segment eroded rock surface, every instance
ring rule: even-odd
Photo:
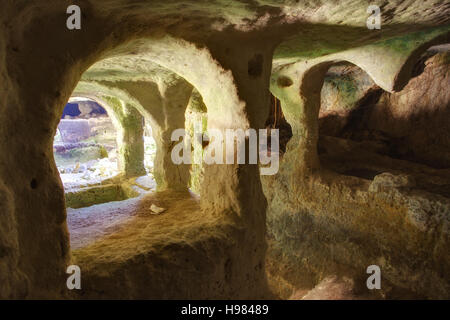
[[[78,1],[82,14],[81,30],[69,30],[66,26],[68,1],[0,1],[0,220],[0,298],[192,298],[261,298],[277,296],[287,298],[295,291],[314,288],[329,275],[352,279],[355,295],[367,295],[365,267],[377,263],[383,271],[383,289],[370,297],[408,297],[449,298],[448,165],[448,93],[448,67],[434,66],[444,55],[431,57],[422,73],[417,76],[416,62],[428,47],[449,42],[449,7],[444,1],[378,1],[383,13],[382,30],[367,29],[367,1],[236,1],[92,0]],[[71,251],[64,191],[53,156],[53,139],[65,105],[73,95],[91,98],[106,108],[118,130],[120,183],[145,174],[143,125],[150,124],[157,146],[154,172],[158,190],[137,201],[147,209],[135,210],[107,232],[100,227],[101,238]],[[198,167],[176,165],[170,160],[172,130],[196,119],[213,129],[264,129],[274,94],[292,131],[276,175],[260,178],[258,164],[215,164]],[[384,93],[369,100],[383,105],[362,120],[362,128],[375,126],[389,135],[391,151],[378,139],[355,139],[352,135],[320,134],[321,89],[331,66],[346,61],[360,67]],[[66,266],[79,263],[84,279],[82,292],[68,292]],[[365,75],[346,74],[357,79],[354,100],[363,101],[372,88]],[[324,101],[335,101],[333,108],[351,108],[349,97],[335,96],[339,91],[325,87],[329,94]],[[348,296],[346,291],[330,285],[327,293],[310,296],[337,298]],[[126,185],[127,192],[150,192],[137,183]],[[168,210],[160,215],[147,214],[152,203]],[[415,110],[435,115],[415,121]],[[270,292],[267,285],[280,279],[278,292]],[[190,185],[200,195],[199,200],[187,191]],[[351,126],[357,137],[365,136]]]

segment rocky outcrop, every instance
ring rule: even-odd
[[[384,145],[384,152],[392,157],[419,162],[438,168],[446,168],[450,166],[450,157],[448,153],[450,142],[448,133],[450,129],[448,124],[450,96],[447,88],[450,84],[449,71],[449,59],[450,55],[447,51],[439,53],[431,51],[425,55],[423,60],[419,60],[416,66],[417,73],[400,92],[391,93],[371,90],[367,90],[363,98],[359,99],[353,99],[353,105],[348,108],[334,105],[334,110],[328,111],[333,106],[331,101],[327,101],[320,119],[322,134],[343,137],[358,141],[377,141],[380,145]],[[345,95],[342,91],[333,95],[338,99],[345,99]],[[356,86],[358,80],[353,78],[349,81]]]

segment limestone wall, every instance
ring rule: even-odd
[[[89,280],[87,298],[207,298],[257,298],[269,296],[265,272],[267,228],[290,268],[307,270],[309,277],[294,273],[292,281],[313,286],[324,273],[348,273],[357,278],[363,266],[376,262],[384,267],[389,285],[429,297],[448,297],[448,235],[446,227],[447,200],[426,195],[411,196],[393,181],[383,183],[384,175],[370,182],[349,178],[340,183],[342,177],[323,168],[318,154],[320,95],[324,77],[329,67],[337,61],[350,61],[365,70],[380,87],[387,91],[398,91],[408,82],[413,61],[423,48],[447,35],[450,11],[444,2],[432,1],[424,11],[422,1],[410,1],[408,6],[386,1],[379,2],[386,12],[382,32],[366,29],[367,1],[318,2],[242,1],[165,1],[87,0],[79,1],[82,14],[81,30],[69,30],[66,26],[68,1],[6,1],[0,3],[0,200],[0,298],[84,298],[68,291],[66,268],[73,263],[80,263]],[[53,157],[53,138],[65,105],[74,92],[108,102],[114,122],[121,130],[118,135],[122,169],[127,177],[144,174],[142,137],[144,118],[151,122],[157,146],[158,189],[169,193],[156,193],[151,196],[176,204],[191,204],[192,216],[178,206],[186,219],[155,223],[144,218],[123,233],[121,241],[102,242],[72,256],[69,240],[63,187]],[[189,166],[176,167],[167,159],[172,146],[168,138],[173,128],[185,125],[185,112],[194,87],[206,106],[208,127],[221,130],[232,129],[264,128],[269,109],[270,91],[282,101],[282,107],[293,133],[278,174],[261,180],[256,164],[209,165],[204,167],[199,203],[192,203],[170,192],[186,194],[189,178]],[[330,157],[339,159],[332,147],[340,144],[330,143]],[[429,215],[434,229],[422,221]],[[152,222],[156,229],[146,229]]]

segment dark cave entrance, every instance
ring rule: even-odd
[[[267,119],[265,123],[265,127],[268,131],[267,136],[270,137],[270,133],[272,129],[279,129],[279,152],[281,157],[286,151],[286,148],[288,143],[292,137],[292,130],[291,126],[287,121],[284,115],[282,110],[281,101],[276,97],[272,94],[270,94],[270,106],[269,113]],[[270,148],[270,139],[268,143],[268,148]]]
[[[365,72],[352,64],[344,63],[332,66],[327,73],[322,91],[320,117],[319,115],[320,137],[318,147],[321,163],[325,167],[341,174],[371,181],[383,173],[412,177],[414,182],[407,182],[417,188],[446,197],[450,197],[450,184],[444,180],[432,178],[439,172],[439,176],[446,176],[446,171],[450,166],[450,146],[449,133],[450,101],[446,90],[440,90],[448,85],[449,74],[448,67],[449,56],[448,45],[441,45],[429,49],[422,55],[413,68],[413,76],[407,85],[399,92],[389,93],[376,86]]]

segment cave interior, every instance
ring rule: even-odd
[[[374,30],[367,27],[367,0],[315,1],[245,0],[179,1],[80,0],[76,2],[80,11],[80,28],[68,28],[70,1],[1,0],[0,11],[0,157],[0,299],[450,299],[450,5],[444,1],[377,1],[381,9],[382,27]],[[271,137],[268,148],[258,150],[278,158],[274,174],[262,174],[265,164],[248,161],[175,163],[173,155],[177,142],[172,133],[182,128],[190,140],[199,142],[199,148],[183,149],[193,157],[225,157],[215,139],[204,139],[216,131],[255,129]],[[83,286],[78,290],[67,289],[68,266],[80,266]],[[368,266],[380,266],[382,287],[372,291],[366,284]],[[248,151],[252,140],[246,136],[240,143],[247,151],[244,160],[253,158]]]

